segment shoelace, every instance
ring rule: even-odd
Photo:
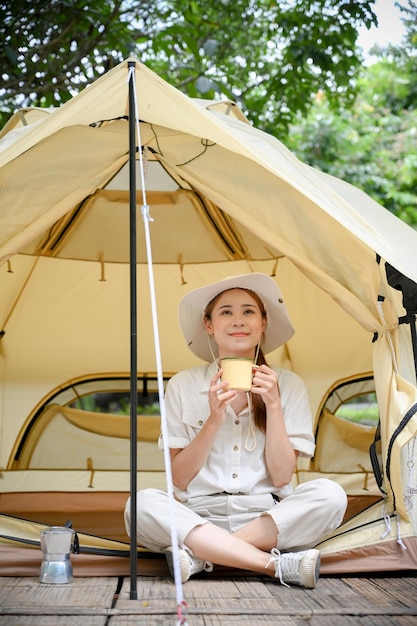
[[[271,556],[268,561],[265,567],[267,568],[271,563],[274,563],[275,569],[275,576],[279,578],[281,584],[285,586],[290,587],[287,583],[284,582],[282,573],[282,569],[281,558],[282,560],[281,552],[276,548],[271,549]]]

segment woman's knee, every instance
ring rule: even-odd
[[[325,478],[321,478],[314,482],[318,483],[322,496],[328,507],[333,513],[338,512],[340,517],[342,518],[347,508],[347,494],[340,484],[333,480]]]
[[[136,497],[136,510],[138,525],[142,520],[142,518],[152,515],[152,511],[158,508],[157,501],[167,495],[163,491],[151,488],[146,488],[137,492]],[[124,517],[126,528],[130,525],[131,501],[131,497],[129,497],[126,503],[124,513]]]

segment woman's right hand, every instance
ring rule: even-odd
[[[208,398],[210,409],[210,417],[216,418],[222,422],[225,420],[226,408],[237,395],[237,391],[233,389],[227,390],[228,383],[220,381],[223,371],[220,368],[212,378],[209,389]]]

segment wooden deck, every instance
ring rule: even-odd
[[[352,625],[375,626],[415,626],[417,622],[417,572],[403,572],[398,574],[339,577],[321,576],[315,590],[284,587],[267,578],[241,576],[237,577],[200,575],[185,583],[182,589],[187,608],[186,624],[190,626],[220,626],[225,625],[254,626],[267,624],[299,626],[348,626]],[[141,624],[148,626],[177,625],[176,592],[175,585],[166,577],[139,576],[137,586],[137,599],[131,600],[131,586],[129,577],[74,578],[74,582],[64,585],[48,585],[41,583],[34,577],[0,577],[0,626],[119,626]]]

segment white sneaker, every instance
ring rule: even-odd
[[[209,572],[213,570],[213,565],[196,557],[191,553],[184,549],[179,548],[178,551],[179,568],[182,582],[186,582],[190,577],[203,571],[207,571]],[[174,579],[174,571],[173,550],[170,546],[165,552],[165,554],[170,572]]]
[[[271,549],[271,556],[266,567],[273,561],[275,568],[275,577],[279,579],[282,585],[289,587],[289,583],[307,588],[314,588],[318,579],[320,570],[320,551],[315,549],[291,553],[282,553],[276,548]]]

